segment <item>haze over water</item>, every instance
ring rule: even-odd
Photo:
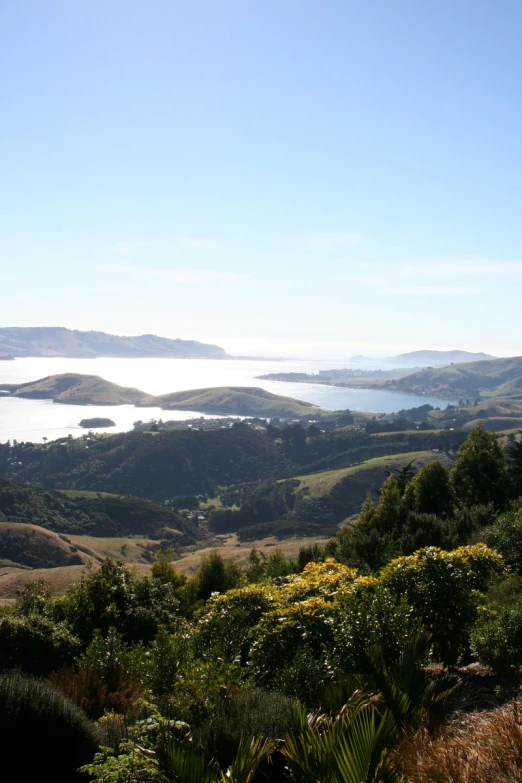
[[[36,380],[49,375],[69,372],[98,375],[119,385],[135,387],[150,394],[157,394],[215,386],[257,386],[274,393],[297,398],[330,410],[349,409],[388,413],[427,403],[444,408],[448,401],[430,397],[375,390],[342,388],[332,386],[260,380],[256,376],[273,372],[316,372],[321,369],[369,367],[346,362],[307,360],[189,360],[167,359],[108,359],[26,358],[8,362],[0,362],[0,383],[22,383]],[[118,406],[83,406],[55,404],[47,400],[29,400],[0,397],[0,442],[11,440],[38,442],[44,437],[50,440],[69,435],[77,436],[85,434],[86,430],[78,426],[81,419],[101,416],[111,418],[117,425],[108,429],[112,433],[130,430],[134,421],[154,418],[168,420],[183,420],[202,415],[196,411],[165,411],[158,408],[136,408],[130,405]]]

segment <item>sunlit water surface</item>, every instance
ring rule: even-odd
[[[121,386],[131,386],[153,395],[185,390],[218,386],[258,386],[274,393],[297,398],[330,410],[351,409],[387,413],[428,403],[444,408],[448,401],[425,396],[403,394],[387,391],[345,388],[321,385],[258,380],[257,375],[278,372],[316,372],[320,370],[345,367],[360,368],[369,366],[343,362],[291,360],[216,360],[150,359],[107,359],[26,358],[0,362],[0,383],[22,383],[36,380],[49,375],[68,372],[98,375]],[[164,411],[155,407],[138,409],[131,405],[115,406],[81,406],[56,404],[50,401],[9,398],[0,395],[0,442],[11,440],[38,442],[43,438],[54,439],[69,435],[78,436],[86,433],[78,424],[82,418],[107,417],[117,423],[107,431],[120,432],[132,429],[133,422],[139,419],[185,420],[202,415],[196,411]],[[380,365],[372,364],[373,370]]]

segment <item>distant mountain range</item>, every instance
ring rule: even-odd
[[[427,366],[440,367],[447,366],[452,364],[490,360],[498,358],[481,352],[476,353],[459,350],[442,351],[430,350],[420,350],[389,357],[374,359],[360,355],[349,358],[350,362],[383,362],[390,364],[404,365],[414,367],[429,367]]]
[[[190,340],[172,339],[152,335],[130,336],[117,336],[95,331],[80,331],[59,327],[0,327],[0,358],[35,357],[96,358],[100,357],[121,358],[181,358],[224,359],[229,358],[224,349],[216,345],[202,343]]]

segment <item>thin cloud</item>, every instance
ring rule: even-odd
[[[201,251],[218,249],[222,246],[216,241],[211,239],[192,237],[181,237],[178,242],[183,249]]]
[[[333,232],[329,233],[318,233],[314,234],[290,237],[290,241],[303,249],[308,250],[322,252],[344,249],[351,247],[359,241],[360,237],[358,234],[349,232]]]
[[[415,296],[468,296],[483,293],[483,289],[470,287],[460,286],[415,285],[413,286],[403,286],[388,288],[385,293],[394,295]]]
[[[134,256],[141,250],[147,246],[147,242],[138,241],[120,242],[114,245],[114,249],[119,253],[126,256]]]
[[[144,278],[157,279],[169,283],[183,285],[193,285],[216,281],[234,282],[243,281],[245,277],[236,274],[203,269],[196,270],[176,269],[158,269],[142,267],[132,265],[108,264],[103,267],[109,270],[134,274]]]
[[[450,278],[460,278],[468,276],[487,277],[504,277],[522,275],[522,262],[514,262],[491,259],[471,258],[439,258],[419,261],[415,263],[396,264],[397,271],[404,276],[432,277],[435,272],[439,277]]]

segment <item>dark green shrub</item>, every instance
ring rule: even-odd
[[[502,554],[507,565],[511,566],[517,573],[522,575],[522,508],[517,509],[503,514],[497,519],[495,523],[484,532],[484,538],[487,544]]]
[[[82,765],[91,761],[97,749],[97,743],[93,727],[83,712],[66,697],[47,683],[15,673],[0,674],[0,734],[3,750],[1,763],[2,779],[19,783],[30,783],[47,780],[57,783],[69,783],[85,779],[75,771]]]
[[[140,578],[120,562],[105,560],[101,565],[100,569],[91,573],[69,589],[63,599],[56,602],[54,611],[57,616],[66,620],[75,633],[86,645],[90,643],[96,630],[100,630],[104,636],[111,628],[115,628],[127,642],[149,642],[154,639],[161,624],[173,629],[176,624],[179,604],[174,587],[170,584],[163,584],[156,579]]]
[[[223,593],[230,589],[239,587],[245,578],[239,566],[230,561],[225,561],[218,551],[214,551],[202,559],[197,573],[194,579],[196,587],[196,594],[199,599],[207,600],[214,592]]]
[[[216,758],[222,767],[229,765],[238,748],[242,736],[247,738],[260,737],[275,739],[281,738],[290,727],[295,700],[275,691],[245,688],[232,695],[205,721],[193,733],[194,745],[202,751],[207,758]]]
[[[492,668],[495,673],[502,679],[513,684],[520,684],[520,671],[522,664],[522,596],[512,603],[502,607],[497,611],[486,610],[482,611],[472,633],[472,648],[481,663]]]
[[[16,668],[20,669],[27,674],[40,675],[48,674],[73,660],[80,650],[80,643],[62,623],[54,623],[49,618],[32,615],[25,617],[18,617],[11,614],[0,618],[0,670]]]

